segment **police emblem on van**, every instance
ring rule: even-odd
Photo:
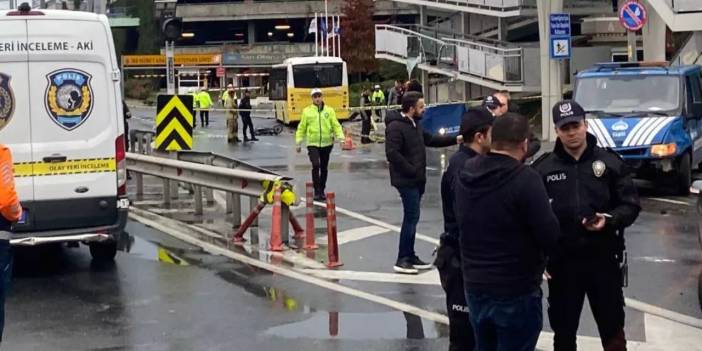
[[[75,69],[62,69],[51,73],[47,76],[48,84],[46,92],[46,107],[47,111],[52,118],[58,125],[66,130],[70,131],[81,125],[91,115],[93,104],[93,91],[91,85],[92,76],[85,72]]]
[[[14,112],[15,103],[14,94],[10,85],[11,76],[1,73],[0,74],[0,130],[4,128],[8,124],[12,117]]]
[[[628,129],[629,127],[629,126],[626,122],[622,121],[617,121],[619,122],[614,123],[611,128],[614,131],[624,131]]]

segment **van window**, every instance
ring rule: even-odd
[[[698,103],[702,103],[702,88],[700,80],[699,75],[693,76],[688,76],[687,80],[688,86],[688,91],[691,95],[693,103],[697,104]]]

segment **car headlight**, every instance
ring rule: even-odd
[[[660,157],[664,157],[674,155],[676,152],[677,148],[675,143],[671,143],[673,144],[664,144],[652,145],[651,148],[651,153],[653,156]]]

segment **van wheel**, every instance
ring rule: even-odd
[[[676,185],[677,189],[676,194],[683,196],[687,196],[692,182],[691,165],[691,160],[690,155],[686,153],[680,158],[677,176],[677,180]]]
[[[117,242],[112,240],[104,242],[100,242],[90,243],[89,246],[90,252],[93,260],[106,262],[109,261],[113,261],[116,255],[117,251]]]

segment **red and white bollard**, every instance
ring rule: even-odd
[[[270,240],[269,245],[269,249],[272,251],[282,251],[284,250],[281,233],[282,221],[281,195],[281,191],[280,187],[275,189],[273,205],[272,212],[272,223]]]
[[[327,267],[332,268],[344,265],[340,262],[338,250],[337,231],[337,226],[335,206],[335,193],[331,192],[326,194],[327,198],[327,223],[328,245],[328,258]]]
[[[233,237],[231,241],[238,245],[242,244],[247,240],[242,237],[248,228],[249,228],[259,215],[265,206],[265,204],[260,201],[250,215],[246,218],[245,222],[241,225]]]

